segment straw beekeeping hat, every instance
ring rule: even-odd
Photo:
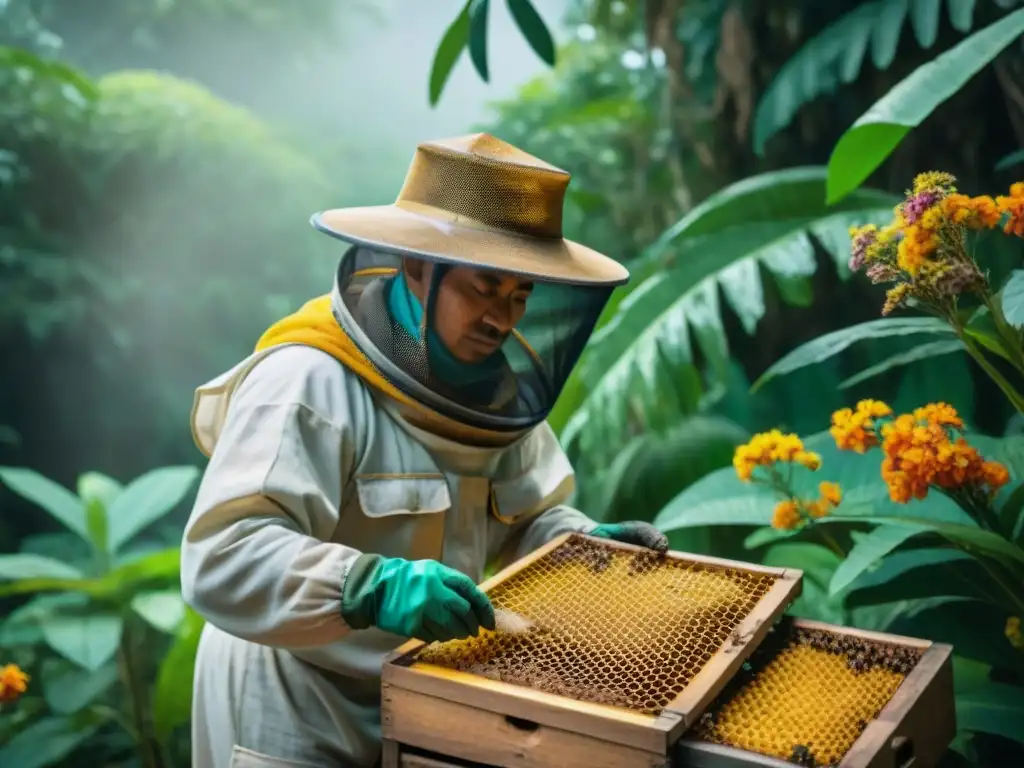
[[[346,241],[395,254],[502,271],[554,282],[594,285],[617,285],[628,281],[628,271],[617,262],[585,246],[562,237],[563,201],[571,175],[488,134],[476,134],[457,138],[425,142],[419,145],[395,204],[330,210],[315,215],[311,221],[317,229]]]

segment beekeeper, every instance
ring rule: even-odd
[[[546,420],[614,287],[629,279],[620,264],[561,236],[562,203],[570,175],[486,134],[420,144],[394,205],[333,210],[313,216],[314,227],[352,245],[341,258],[332,293],[310,302],[266,331],[252,356],[197,391],[191,422],[195,441],[210,459],[182,542],[181,575],[184,600],[207,620],[194,669],[193,768],[258,768],[372,766],[380,760],[380,676],[383,656],[412,636],[427,641],[465,637],[494,626],[493,608],[478,587],[488,562],[508,563],[563,533],[579,531],[662,550],[666,537],[645,523],[599,525],[565,504],[573,489],[574,473]]]

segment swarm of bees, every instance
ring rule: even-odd
[[[552,565],[559,566],[575,562],[586,566],[595,574],[605,572],[611,564],[612,554],[610,549],[603,547],[599,544],[581,537],[573,536],[548,556]]]
[[[817,630],[798,630],[796,638],[797,642],[837,655],[847,655],[849,668],[858,674],[874,668],[882,668],[903,675],[908,674],[920,659],[921,652],[917,649],[872,642],[856,637],[836,635]]]

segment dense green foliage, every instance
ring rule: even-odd
[[[596,518],[655,520],[681,549],[804,569],[798,615],[955,643],[959,737],[948,764],[1013,765],[1023,761],[1024,655],[1005,636],[1006,619],[1024,612],[1020,584],[1024,496],[1020,414],[966,349],[975,342],[998,357],[1002,340],[981,311],[961,339],[930,317],[877,318],[883,290],[848,269],[851,225],[885,222],[913,174],[934,168],[953,171],[969,194],[1003,191],[1024,170],[1024,48],[1017,0],[924,0],[572,1],[566,21],[572,38],[557,48],[529,0],[506,0],[519,32],[551,70],[499,104],[486,130],[572,172],[565,233],[627,263],[634,279],[616,293],[551,419],[579,473],[576,504]],[[175,548],[198,461],[185,426],[194,386],[242,358],[266,323],[324,288],[329,245],[304,225],[335,184],[295,130],[220,96],[227,78],[209,61],[180,55],[189,42],[216,40],[231,56],[259,52],[262,67],[297,68],[325,40],[323,18],[336,4],[191,0],[87,4],[66,0],[12,0],[0,4],[0,425],[0,544],[0,662],[16,661],[33,674],[32,688],[14,709],[0,713],[0,765],[186,765],[191,662],[202,621],[179,604]],[[900,413],[934,400],[952,403],[972,428],[972,444],[1009,467],[1013,479],[996,501],[1002,529],[988,530],[939,493],[905,507],[889,501],[876,454],[839,452],[825,432],[832,412],[863,397],[886,400]],[[738,481],[731,464],[735,447],[772,426],[801,433],[823,457],[822,475],[843,485],[845,505],[821,524],[836,546],[825,544],[817,527],[781,532],[770,527],[774,498]],[[423,69],[424,98],[436,103],[460,59],[483,77],[516,63],[492,60],[487,42],[491,3],[467,0]],[[1024,322],[1019,240],[987,236],[977,241],[1008,323]]]

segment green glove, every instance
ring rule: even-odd
[[[356,559],[346,576],[342,598],[342,615],[348,625],[356,630],[373,626],[398,636],[416,638],[427,642],[460,639],[477,635],[481,626],[493,630],[495,626],[494,611],[489,599],[467,576],[432,560],[411,561],[399,558],[385,558],[379,555],[363,554]]]
[[[635,521],[613,524],[602,524],[588,534],[594,537],[608,539],[641,546],[661,552],[665,552],[668,548],[668,541],[666,536],[649,523]]]

